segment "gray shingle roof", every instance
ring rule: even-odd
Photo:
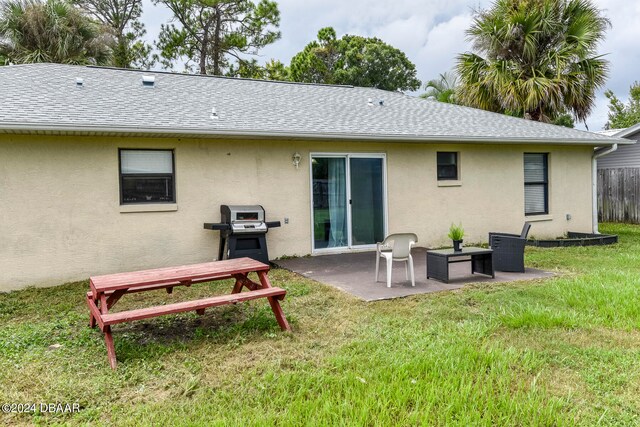
[[[0,67],[0,132],[22,133],[27,132],[103,134],[222,136],[226,135],[275,137],[378,140],[492,142],[541,142],[546,143],[604,145],[626,141],[597,134],[529,121],[475,109],[425,100],[407,95],[370,88],[290,83],[63,65],[57,64],[35,64]],[[155,75],[154,88],[142,87],[142,75]],[[219,118],[211,119],[212,106],[216,109]],[[77,87],[75,78],[83,78],[83,87]]]

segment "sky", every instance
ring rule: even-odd
[[[258,60],[263,63],[270,59],[277,59],[288,65],[292,56],[302,50],[306,44],[315,39],[319,28],[332,26],[339,36],[349,34],[380,38],[387,43],[403,51],[416,66],[418,78],[425,82],[454,67],[456,55],[470,50],[470,45],[466,39],[465,30],[470,26],[473,10],[490,6],[491,0],[277,0],[281,16],[280,30],[282,34],[281,39],[261,50]],[[587,122],[589,130],[596,131],[602,129],[607,121],[608,101],[603,94],[605,89],[610,89],[623,101],[627,100],[630,85],[640,77],[640,0],[593,0],[613,24],[599,50],[610,62],[609,77],[604,88],[598,93],[595,107]],[[158,36],[161,24],[171,22],[171,13],[160,5],[156,6],[149,0],[144,0],[144,10],[142,19],[147,29],[147,40],[153,42]],[[584,125],[577,124],[578,128],[584,129]]]

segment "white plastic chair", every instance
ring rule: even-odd
[[[399,233],[397,234],[392,234],[386,237],[383,242],[377,243],[376,252],[376,281],[378,283],[380,258],[382,257],[386,259],[387,287],[391,287],[392,265],[393,261],[405,261],[405,268],[406,278],[408,281],[410,275],[412,286],[415,286],[415,277],[411,249],[418,241],[416,234],[410,233]]]

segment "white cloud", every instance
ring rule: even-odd
[[[142,21],[144,22],[147,32],[145,39],[150,43],[152,43],[157,40],[161,24],[165,24],[169,22],[173,14],[166,8],[161,6],[155,6],[151,0],[143,0],[143,10]]]
[[[426,43],[430,30],[439,22],[450,19],[461,11],[465,14],[469,12],[468,0],[438,0],[426,2],[422,0],[380,0],[376,1],[364,0],[309,0],[305,1],[293,0],[278,1],[281,12],[281,23],[282,39],[261,51],[264,58],[276,58],[287,63],[292,56],[303,49],[306,44],[315,39],[319,28],[332,26],[339,36],[346,34],[353,34],[371,37],[375,36],[402,50],[415,62],[415,56]]]
[[[455,59],[458,54],[469,50],[469,44],[465,39],[465,31],[469,26],[471,22],[471,14],[453,16],[450,20],[440,23],[432,28],[427,37],[427,41],[417,54],[416,60],[419,65],[418,68],[421,78],[425,81],[435,78],[439,74],[451,70],[455,64]]]
[[[627,0],[599,0],[595,3],[604,11],[606,16],[610,19],[612,27],[608,32],[607,37],[602,46],[601,52],[606,54],[606,59],[610,61],[610,69],[609,78],[606,84],[606,88],[611,90],[621,99],[627,100],[630,85],[636,80],[640,80],[640,51],[638,47],[640,39],[640,2]],[[607,121],[608,101],[603,94],[604,90],[599,93],[594,111],[587,121],[590,130],[600,130]]]

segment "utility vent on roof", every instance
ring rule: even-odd
[[[76,86],[79,87],[83,87],[83,82],[84,82],[83,78],[81,78],[77,77],[76,80]]]
[[[154,87],[155,81],[155,76],[142,76],[142,83],[144,87]]]

